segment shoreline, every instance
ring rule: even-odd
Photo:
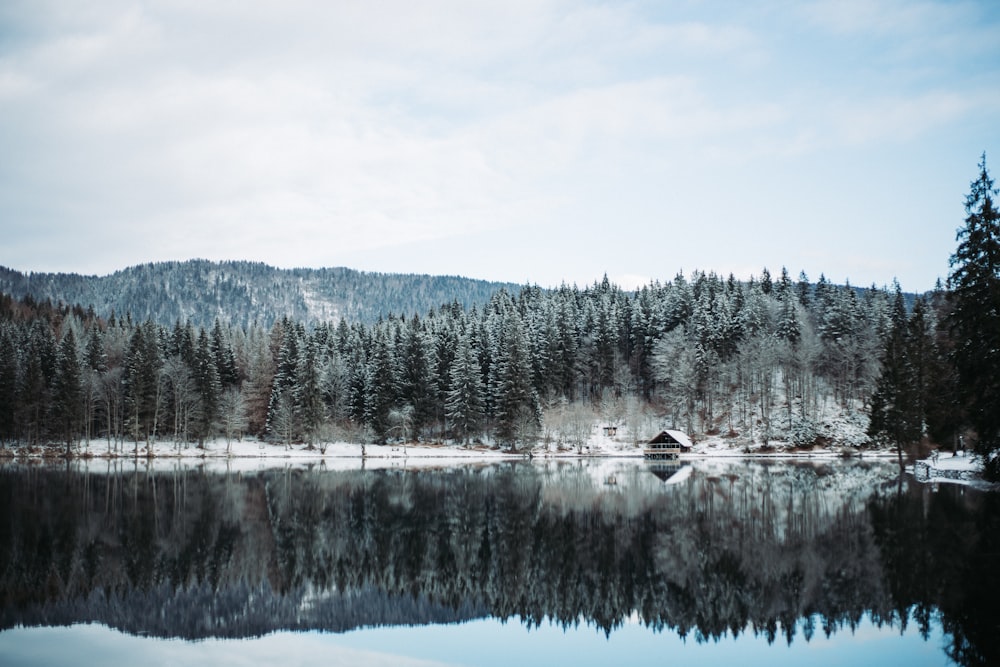
[[[525,461],[542,462],[645,460],[641,447],[610,441],[595,443],[583,448],[510,451],[482,445],[471,447],[426,443],[420,444],[362,445],[340,442],[312,448],[299,444],[289,448],[253,440],[234,441],[229,448],[224,441],[214,440],[205,448],[162,440],[147,446],[108,452],[102,445],[76,450],[67,456],[65,445],[25,446],[4,446],[0,451],[0,468],[9,465],[46,466],[82,464],[89,468],[105,463],[109,467],[119,468],[129,462],[144,469],[208,468],[226,471],[292,467],[311,468],[317,466],[331,470],[439,467]],[[714,440],[695,444],[694,450],[680,455],[679,462],[714,461],[796,461],[801,462],[846,461],[896,463],[898,452],[886,450],[863,451],[850,448],[837,448],[751,451]],[[982,468],[977,456],[963,454],[948,456],[933,455],[925,460],[905,460],[904,467],[920,483],[988,484],[981,479]]]
[[[508,450],[480,445],[473,447],[425,443],[362,446],[354,443],[332,443],[322,448],[297,445],[288,448],[278,445],[248,441],[233,444],[232,449],[218,443],[211,447],[186,446],[177,447],[175,443],[160,441],[151,447],[123,448],[113,451],[92,447],[82,450],[78,448],[67,454],[65,445],[7,446],[0,448],[0,461],[62,461],[141,460],[203,461],[233,459],[275,460],[384,459],[432,458],[492,460],[557,459],[644,459],[642,447],[586,447],[582,452],[577,448]],[[899,454],[889,450],[808,449],[790,449],[770,448],[764,451],[748,451],[743,447],[696,445],[694,450],[680,454],[680,460],[719,459],[841,459],[896,460]]]

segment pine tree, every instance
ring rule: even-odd
[[[124,360],[124,379],[126,419],[135,442],[135,452],[138,453],[138,444],[141,439],[148,439],[153,433],[157,415],[159,396],[158,392],[160,363],[156,327],[150,320],[144,324],[133,328]]]
[[[107,357],[102,340],[102,336],[99,329],[94,325],[88,333],[87,340],[85,345],[84,360],[86,367],[95,371],[102,373],[107,371]]]
[[[69,327],[59,346],[57,357],[57,366],[53,390],[52,415],[54,423],[67,446],[67,456],[71,455],[71,447],[79,430],[82,407],[81,398],[82,392],[80,363],[73,329]]]
[[[484,397],[484,387],[477,355],[467,332],[463,333],[459,339],[456,356],[450,372],[450,390],[448,394],[445,409],[453,433],[465,444],[481,430],[484,417],[485,402]]]
[[[0,445],[13,440],[15,435],[16,415],[15,409],[18,398],[18,364],[17,351],[11,329],[4,323],[0,323]]]
[[[551,362],[557,393],[568,400],[574,400],[577,392],[578,378],[578,353],[580,345],[579,337],[576,325],[577,316],[575,312],[574,296],[567,289],[560,291],[560,301],[556,314],[555,350]]]
[[[515,450],[518,442],[528,442],[534,435],[540,422],[540,408],[537,395],[532,385],[528,343],[519,318],[515,312],[510,312],[505,320],[502,331],[495,385],[492,389],[495,421],[496,439]]]
[[[81,382],[83,394],[83,419],[86,441],[88,448],[92,436],[97,430],[102,420],[98,412],[99,398],[102,392],[102,375],[107,372],[107,355],[105,351],[100,330],[96,325],[92,325],[88,332],[84,345]]]
[[[268,404],[267,421],[267,430],[274,435],[279,435],[287,447],[297,432],[294,405],[294,388],[296,381],[300,343],[298,327],[285,318],[272,330],[272,348],[277,345],[275,368]],[[280,429],[276,421],[280,413]]]
[[[926,417],[928,434],[933,441],[941,445],[950,445],[953,450],[957,450],[959,433],[964,418],[959,393],[959,384],[956,369],[951,360],[953,345],[949,330],[945,322],[948,310],[948,295],[939,284],[931,296],[929,309],[934,323],[929,334],[932,338],[926,374],[928,378]]]
[[[365,421],[372,429],[377,439],[384,444],[389,434],[391,426],[389,415],[396,402],[397,382],[394,371],[395,367],[392,350],[384,327],[378,327],[373,340],[371,355],[367,365],[365,380]]]
[[[28,334],[24,350],[20,385],[18,394],[17,414],[21,432],[30,444],[38,444],[45,433],[45,417],[48,413],[50,397],[49,385],[55,370],[48,360],[54,348],[51,331],[48,326],[37,319],[32,325]]]
[[[196,364],[193,375],[196,391],[199,398],[199,406],[193,421],[194,433],[198,440],[200,446],[204,446],[205,440],[212,435],[218,419],[222,388],[209,338],[203,328],[199,334],[195,350]]]
[[[886,442],[896,445],[901,466],[904,447],[921,439],[923,424],[923,414],[909,337],[909,326],[901,289],[897,283],[892,313],[892,328],[886,339],[882,360],[882,371],[877,381],[871,404],[871,416],[868,433],[877,442]]]
[[[292,389],[299,425],[309,448],[313,448],[315,438],[326,418],[321,385],[321,376],[319,343],[315,336],[307,336],[297,360],[295,376],[296,381]]]
[[[224,334],[220,322],[217,317],[212,328],[210,346],[219,381],[223,389],[234,387],[240,382],[235,358],[231,344]]]
[[[968,414],[968,418],[977,435],[977,450],[987,456],[988,475],[1000,478],[1000,402],[1000,214],[993,204],[997,191],[986,167],[986,159],[984,153],[979,166],[980,172],[964,202],[967,215],[964,227],[957,232],[958,247],[950,259],[949,285],[952,292],[950,322],[955,344],[953,358],[960,380],[960,388]]]
[[[418,439],[423,429],[433,421],[437,402],[435,362],[432,344],[419,318],[415,316],[407,324],[405,330],[402,334],[400,364],[397,374],[399,378],[400,400],[403,404],[412,406],[411,425],[415,435]]]
[[[767,296],[771,295],[773,288],[773,284],[771,275],[768,269],[765,267],[762,271],[760,283],[763,294]]]

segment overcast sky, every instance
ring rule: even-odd
[[[20,270],[106,274],[141,262],[197,258],[258,260],[280,267],[345,266],[368,271],[443,274],[540,284],[588,284],[605,274],[625,287],[698,269],[746,278],[766,268],[860,285],[899,283],[908,291],[923,291],[945,276],[980,153],[1000,179],[1000,3],[908,0],[592,2],[579,0],[283,0],[279,2],[176,0],[157,2],[4,0],[0,6],[0,265]]]

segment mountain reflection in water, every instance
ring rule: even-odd
[[[415,471],[292,469],[216,474],[181,468],[163,473],[93,463],[92,470],[108,466],[109,472],[17,466],[0,467],[0,628],[98,622],[128,633],[181,638],[254,637],[280,630],[344,631],[359,627],[444,623],[489,617],[535,625],[547,620],[570,627],[583,621],[611,634],[630,620],[699,640],[749,633],[789,643],[856,627],[862,619],[899,628],[915,622],[926,636],[937,621],[947,635],[947,656],[963,665],[1000,664],[998,610],[998,494],[944,485],[938,491],[900,478],[892,466],[852,462],[815,464],[698,462],[683,484],[664,483],[675,472],[634,462],[512,463]]]

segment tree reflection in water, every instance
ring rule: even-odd
[[[536,625],[547,619],[568,627],[583,621],[610,633],[630,619],[700,641],[748,632],[789,642],[856,626],[863,618],[901,628],[915,621],[926,635],[937,617],[949,637],[948,656],[962,665],[998,664],[998,495],[947,485],[938,490],[899,479],[893,470],[877,464],[698,464],[685,484],[667,485],[645,465],[622,462],[609,486],[604,475],[587,463],[509,464],[413,472],[280,469],[250,473],[210,474],[179,468],[170,472],[127,471],[119,467],[103,473],[8,465],[0,474],[0,627],[99,622],[126,632],[185,638],[258,636],[278,629],[343,631],[364,626],[450,622],[490,616]]]

